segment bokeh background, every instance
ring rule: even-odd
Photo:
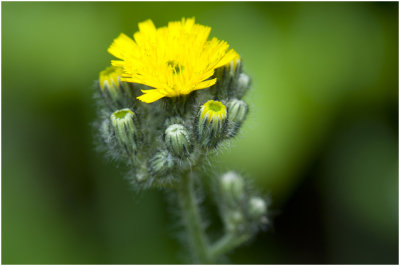
[[[215,3],[207,2],[179,3],[35,2],[2,2],[2,264],[60,264],[183,263],[176,236],[176,222],[172,220],[163,193],[154,190],[136,195],[123,178],[124,166],[117,167],[94,150],[92,122],[95,118],[92,84],[112,58],[106,51],[112,40],[122,32],[130,35],[137,31],[137,23],[151,17],[157,26],[166,25],[168,21],[195,16],[198,23],[212,26],[212,35],[225,40],[242,55],[245,71],[253,78],[252,89],[246,97],[251,106],[250,115],[239,136],[214,162],[218,171],[236,169],[252,179],[256,187],[272,198],[271,217],[273,223],[269,230],[261,233],[250,243],[231,254],[231,263],[307,263],[363,263],[398,263],[398,2],[281,3],[277,2],[255,3]]]

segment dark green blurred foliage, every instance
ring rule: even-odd
[[[91,123],[95,117],[91,86],[101,70],[107,66],[111,57],[105,50],[121,31],[131,36],[137,29],[137,23],[151,17],[158,27],[179,18],[195,16],[198,23],[212,26],[212,35],[225,40],[242,56],[245,70],[253,78],[253,89],[246,98],[250,105],[249,118],[233,146],[215,159],[221,171],[234,168],[254,179],[254,184],[272,197],[273,225],[270,231],[261,234],[250,244],[236,251],[231,259],[235,263],[398,263],[398,4],[393,2],[373,3],[160,3],[50,3],[2,2],[2,9],[2,233],[2,264],[137,263],[182,263],[175,235],[179,228],[169,212],[161,192],[153,191],[138,195],[132,192],[123,175],[125,170],[105,161],[102,155],[95,152]]]

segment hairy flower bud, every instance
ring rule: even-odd
[[[244,198],[245,194],[245,187],[243,178],[240,175],[233,171],[232,171],[225,173],[220,179],[220,185],[222,194],[225,199],[227,203],[233,207],[237,206],[240,201]]]
[[[126,82],[122,82],[121,79],[123,72],[122,68],[113,66],[111,66],[100,72],[99,77],[100,92],[104,99],[106,103],[110,108],[121,107],[126,107],[128,103],[127,101],[132,98],[132,90]]]
[[[243,97],[250,87],[251,82],[250,77],[246,74],[241,72],[238,78],[235,90],[236,91],[236,95],[239,99]]]
[[[265,215],[267,210],[267,205],[265,201],[262,198],[258,197],[251,197],[249,201],[248,212],[251,218],[256,220],[259,219]]]
[[[225,131],[226,127],[227,115],[226,107],[221,102],[217,101],[210,100],[201,106],[200,111],[199,111],[195,128],[196,132],[197,141],[204,147],[212,148],[216,147],[219,142],[225,138]]]
[[[217,79],[216,84],[210,88],[210,92],[217,98],[224,99],[228,98],[235,97],[235,92],[233,89],[234,84],[236,84],[238,78],[241,71],[241,63],[240,59],[236,59],[227,64],[220,68],[216,69],[214,74]]]
[[[232,137],[236,136],[241,126],[245,119],[248,112],[248,107],[246,103],[244,101],[236,99],[233,99],[228,102],[227,106],[228,112],[228,118],[229,122],[227,128],[228,128],[227,133],[227,137]]]
[[[134,112],[127,108],[126,109],[122,109],[114,112],[110,117],[111,123],[114,130],[116,139],[121,150],[123,150],[129,155],[134,154],[137,149],[137,143],[140,137],[140,132],[138,127],[139,125],[137,118]]]
[[[148,165],[149,173],[154,176],[161,176],[166,174],[169,170],[173,168],[174,164],[174,160],[172,156],[169,152],[164,150],[165,151],[159,151],[148,161]]]
[[[236,99],[233,99],[229,101],[227,105],[228,109],[228,119],[236,123],[242,123],[245,119],[248,112],[248,107],[246,103],[244,101]]]
[[[185,127],[181,124],[175,124],[171,125],[165,130],[164,139],[166,146],[170,153],[177,157],[182,157],[187,156],[190,154],[191,150],[191,144],[190,140],[189,133]]]

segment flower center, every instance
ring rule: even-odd
[[[173,73],[176,74],[180,74],[180,72],[185,68],[182,65],[172,60],[171,60],[167,62],[167,65],[173,69]]]

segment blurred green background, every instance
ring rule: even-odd
[[[245,71],[253,78],[252,89],[246,98],[252,109],[239,137],[215,161],[218,170],[236,169],[252,179],[257,187],[272,198],[271,215],[273,224],[269,231],[260,233],[255,240],[231,254],[231,263],[307,263],[361,263],[398,264],[398,2],[279,3],[275,2],[244,3],[234,2],[150,3],[20,2],[2,2],[2,264],[99,264],[184,263],[175,234],[177,229],[161,191],[150,191],[139,194],[134,193],[123,178],[124,166],[117,167],[95,152],[91,122],[95,120],[95,108],[91,86],[101,70],[108,66],[111,57],[106,51],[112,40],[122,32],[131,35],[136,31],[138,22],[151,18],[157,26],[166,25],[168,21],[195,16],[198,23],[211,26],[213,36],[226,40],[243,58]]]

